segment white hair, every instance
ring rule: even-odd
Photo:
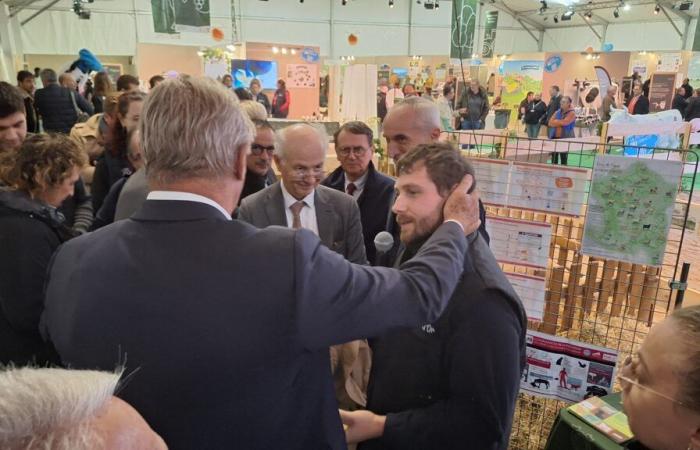
[[[414,112],[415,118],[414,123],[410,124],[413,127],[418,127],[422,130],[427,131],[437,128],[441,128],[440,112],[437,104],[430,100],[420,97],[409,97],[398,103],[397,103],[388,111],[387,116],[400,109],[409,108]]]
[[[245,100],[240,102],[240,106],[242,111],[252,120],[267,120],[267,111],[263,105],[258,102],[254,100]]]
[[[315,124],[305,123],[300,123],[289,126],[277,131],[275,134],[275,153],[280,159],[284,159],[288,146],[287,142],[289,134],[297,131],[308,130],[313,130],[318,138],[324,153],[324,156],[328,148],[329,137],[324,127]]]
[[[0,373],[0,448],[15,450],[81,450],[100,449],[103,445],[102,439],[89,423],[98,413],[102,411],[113,396],[121,375],[121,370],[115,373],[83,370],[71,370],[51,368],[5,368]]]
[[[212,79],[200,77],[180,77],[164,81],[151,91],[144,104],[140,122],[141,140],[145,157],[148,178],[166,184],[177,180],[197,178],[217,178],[229,176],[233,173],[238,153],[253,141],[255,132],[252,122],[240,109],[239,102],[234,93]]]

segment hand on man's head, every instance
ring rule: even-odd
[[[480,225],[479,202],[478,192],[474,189],[474,180],[472,176],[467,174],[457,186],[451,192],[446,201],[443,209],[444,221],[451,220],[459,222],[464,228],[465,235],[469,235],[478,229]]]

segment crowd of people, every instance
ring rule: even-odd
[[[332,137],[313,124],[295,124],[275,131],[268,117],[290,106],[283,79],[270,102],[255,79],[246,90],[233,90],[228,83],[182,75],[174,79],[151,78],[149,94],[141,93],[137,77],[120,78],[113,93],[108,77],[96,77],[91,98],[85,98],[67,81],[47,68],[41,72],[43,88],[33,94],[27,73],[18,74],[18,86],[0,82],[0,346],[0,399],[0,419],[12,418],[0,431],[0,448],[112,449],[229,448],[344,449],[349,444],[360,449],[507,449],[525,358],[526,312],[490,250],[484,209],[478,198],[473,168],[455,148],[438,140],[445,123],[442,106],[405,88],[387,111],[380,129],[398,172],[395,180],[373,166],[374,131],[362,121],[345,122]],[[697,358],[700,312],[688,307],[657,326],[623,371],[622,383],[631,424],[643,442],[660,450],[700,447],[700,362]],[[554,139],[569,136],[571,101],[553,89],[549,106],[533,93],[521,112],[535,132],[546,122]],[[482,128],[489,105],[485,90],[473,81],[448,116],[466,130]],[[323,168],[331,141],[340,166],[328,175]],[[647,411],[663,401],[668,423],[656,423]],[[454,96],[454,86],[445,87],[445,97]],[[661,351],[674,338],[673,352]],[[83,122],[80,116],[102,110]]]

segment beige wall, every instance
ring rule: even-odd
[[[138,70],[139,77],[146,83],[153,75],[161,74],[172,70],[194,76],[199,76],[203,75],[203,61],[201,57],[196,54],[200,47],[175,45],[153,44],[138,44],[137,55],[135,59]]]

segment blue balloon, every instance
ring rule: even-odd
[[[612,51],[614,47],[612,43],[604,43],[602,47],[602,50],[605,52],[610,52]]]

